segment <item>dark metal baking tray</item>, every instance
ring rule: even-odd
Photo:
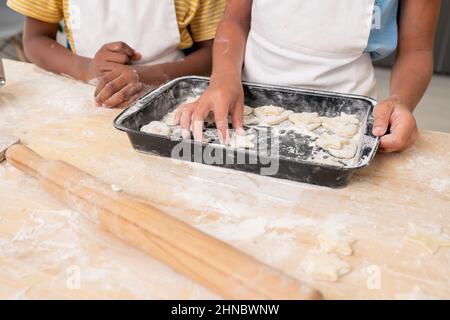
[[[279,139],[276,154],[270,148],[259,148],[259,140],[257,151],[240,149],[236,150],[222,145],[217,141],[209,143],[201,143],[175,137],[168,137],[141,132],[140,128],[152,121],[160,121],[168,113],[172,111],[189,97],[200,95],[208,87],[209,79],[202,77],[184,77],[172,81],[145,95],[118,116],[114,121],[114,127],[127,133],[132,145],[138,151],[168,157],[173,157],[189,161],[265,175],[269,172],[272,177],[336,188],[346,186],[355,170],[368,166],[376,153],[380,139],[372,135],[373,118],[372,113],[376,101],[367,97],[288,87],[272,86],[243,82],[245,97],[245,104],[254,107],[269,105],[281,106],[286,109],[296,112],[317,112],[322,116],[334,117],[344,113],[357,115],[363,125],[357,154],[352,163],[331,163],[315,160],[317,150],[310,143],[312,138],[289,132]],[[200,155],[208,153],[217,159],[224,158],[214,163]],[[278,171],[273,172],[274,163],[278,164]],[[256,129],[256,135],[261,134]]]

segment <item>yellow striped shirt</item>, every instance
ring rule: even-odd
[[[194,42],[199,42],[213,39],[215,35],[217,27],[222,17],[226,4],[226,0],[174,0],[178,25],[181,38],[180,49],[190,48]],[[49,23],[59,23],[63,18],[65,22],[69,21],[69,0],[8,0],[7,4],[12,9],[20,13],[29,17]],[[68,23],[65,23],[66,27],[66,34],[73,49],[74,45],[71,29],[67,27]]]

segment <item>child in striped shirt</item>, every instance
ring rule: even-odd
[[[97,85],[95,98],[99,106],[112,107],[125,105],[136,99],[142,91],[144,84],[156,86],[168,80],[185,75],[210,75],[212,61],[212,44],[218,24],[225,8],[226,0],[129,0],[8,0],[8,7],[26,16],[24,31],[24,47],[29,60],[44,69]],[[56,38],[59,22],[63,19],[68,40],[68,48],[57,43]],[[186,57],[184,50],[193,47],[197,49]]]

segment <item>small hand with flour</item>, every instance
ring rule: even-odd
[[[210,112],[214,113],[215,121],[220,137],[222,143],[227,143],[229,135],[228,132],[228,115],[231,115],[233,127],[238,134],[244,135],[243,125],[244,95],[242,84],[239,76],[230,74],[223,76],[214,75],[211,79],[210,86],[196,102],[183,105],[177,109],[175,116],[177,125],[179,122],[184,137],[190,136],[190,131],[192,131],[195,141],[203,141],[203,127],[204,121]]]
[[[135,69],[130,66],[122,66],[112,71],[101,77],[95,92],[95,100],[98,106],[111,108],[125,106],[137,99],[141,94],[145,86],[140,82],[140,77],[136,69]]]
[[[410,108],[404,105],[397,97],[393,96],[379,103],[374,110],[374,124],[373,135],[381,137],[379,150],[386,153],[403,151],[409,148],[414,144],[418,137],[418,130],[416,121]]]
[[[107,73],[112,71],[121,66],[126,65],[131,65],[133,61],[137,61],[141,59],[141,54],[139,53],[124,42],[114,42],[106,44],[98,51],[93,59],[86,59],[83,68],[83,80],[87,82],[101,77]]]

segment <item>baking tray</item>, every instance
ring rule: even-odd
[[[243,82],[245,98],[245,104],[254,107],[269,105],[281,106],[286,109],[296,112],[317,112],[322,116],[334,117],[344,113],[357,115],[362,124],[356,157],[349,162],[337,162],[329,163],[326,156],[319,159],[318,152],[322,152],[320,148],[310,146],[313,138],[289,131],[283,136],[277,136],[276,143],[271,141],[261,148],[260,144],[260,131],[256,130],[258,145],[257,150],[240,149],[236,150],[222,145],[217,141],[202,143],[191,140],[184,140],[179,137],[168,137],[141,132],[139,128],[153,121],[159,121],[168,113],[172,111],[189,97],[198,96],[208,87],[209,78],[199,77],[184,77],[173,80],[145,95],[114,119],[114,127],[127,133],[132,145],[137,151],[161,156],[174,158],[258,174],[335,188],[346,186],[355,170],[368,166],[376,153],[380,139],[372,135],[373,118],[372,113],[376,101],[367,97],[354,95],[347,95],[329,92],[278,86],[269,86],[255,83]],[[211,155],[217,160],[212,163],[211,158],[204,157],[205,153]]]
[[[0,87],[1,87],[5,84],[6,80],[6,78],[3,65],[2,59],[0,57]]]

